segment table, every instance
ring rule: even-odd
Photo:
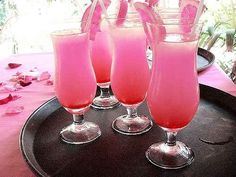
[[[0,176],[5,177],[33,177],[34,175],[28,167],[25,162],[21,154],[19,146],[19,137],[21,129],[25,122],[32,112],[36,109],[42,104],[51,98],[55,96],[53,85],[47,85],[45,81],[38,82],[34,81],[32,84],[22,89],[12,93],[12,94],[16,94],[21,96],[21,98],[4,105],[0,105],[0,164]],[[39,72],[47,71],[51,74],[53,79],[54,64],[53,57],[52,53],[41,53],[37,54],[25,54],[13,56],[6,58],[0,60],[0,83],[10,79],[12,75],[16,73],[17,71],[21,72],[25,72],[37,67]],[[211,86],[222,90],[236,96],[236,86],[216,64],[215,64],[203,72],[199,73],[199,82],[203,84]],[[5,111],[8,107],[14,105],[25,106],[22,113],[11,115],[6,115]],[[13,69],[6,68],[9,62],[19,63],[23,64],[20,67]],[[0,99],[8,95],[8,93],[4,93],[0,92]]]

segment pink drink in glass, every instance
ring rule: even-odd
[[[130,28],[118,28],[114,30],[113,29],[112,33],[114,44],[114,62],[112,66],[112,70],[111,79],[112,83],[111,84],[113,91],[119,101],[127,105],[137,104],[143,101],[145,98],[149,83],[150,73],[148,66],[146,55],[146,37],[143,28],[130,29]]]
[[[199,88],[196,64],[197,49],[198,39],[202,28],[202,24],[186,24],[179,23],[178,19],[174,24],[174,22],[161,25],[148,24],[149,26],[154,33],[155,34],[159,34],[159,38],[154,42],[152,47],[153,51],[153,61],[150,84],[147,95],[147,101],[151,115],[155,121],[166,133],[167,141],[156,143],[150,146],[146,152],[146,157],[152,164],[165,169],[176,169],[184,167],[191,164],[194,159],[194,153],[188,146],[181,142],[176,140],[176,136],[179,130],[183,129],[192,119],[197,110],[199,103]]]
[[[174,39],[177,36],[170,36],[169,42],[168,39],[160,42],[155,46],[159,49],[155,53],[155,58],[153,65],[153,72],[157,73],[152,73],[154,82],[151,81],[147,99],[150,111],[156,123],[161,127],[167,129],[180,129],[186,126],[192,119],[197,110],[199,101],[199,91],[195,60],[196,60],[197,40],[189,40],[189,41]]]
[[[89,59],[89,46],[87,37],[86,33],[79,34],[75,34],[66,37],[62,35],[53,38],[54,48],[55,48],[56,66],[55,89],[57,97],[62,105],[67,108],[74,109],[79,109],[87,106],[91,104],[96,92],[96,81],[94,73],[92,67],[91,62]]]
[[[95,40],[91,42],[91,57],[93,66],[98,84],[100,84],[110,82],[110,75],[112,60],[112,50],[108,32],[102,31],[96,33],[96,36]]]
[[[143,102],[146,96],[150,78],[150,73],[147,61],[146,54],[146,36],[143,29],[142,24],[135,19],[126,20],[122,26],[115,26],[112,30],[112,35],[114,50],[114,60],[112,64],[111,77],[111,85],[114,94],[117,98],[127,109],[127,115],[122,115],[118,117],[114,120],[112,124],[112,128],[116,131],[122,134],[129,135],[137,135],[142,134],[150,130],[153,124],[151,120],[147,116],[143,115],[138,115],[137,111],[137,107]]]
[[[112,47],[109,34],[108,27],[106,23],[107,22],[103,22],[103,28],[101,28],[101,31],[97,32],[95,38],[91,43],[91,49],[90,53],[92,62],[96,77],[97,83],[100,89],[100,95],[94,98],[92,105],[93,108],[102,110],[107,109],[109,109],[118,106],[119,104],[118,100],[111,94],[109,89],[110,85],[110,77],[112,61]]]
[[[96,91],[96,80],[89,54],[89,43],[88,34],[79,30],[75,30],[69,29],[52,33],[52,40],[54,49],[55,61],[55,87],[56,95],[59,101],[67,111],[73,115],[73,123],[69,125],[62,129],[60,133],[61,139],[65,142],[71,144],[84,144],[95,140],[101,135],[101,131],[98,125],[92,122],[84,121],[84,114],[89,108],[95,95]]]

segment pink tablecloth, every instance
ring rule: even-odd
[[[27,166],[21,154],[19,146],[19,137],[21,129],[27,119],[34,110],[38,108],[41,104],[45,102],[54,96],[53,86],[46,85],[46,81],[39,82],[33,82],[33,84],[18,91],[13,93],[21,96],[21,98],[4,105],[0,105],[0,173],[0,177],[29,177],[34,176],[33,174]],[[0,83],[10,79],[10,77],[18,71],[21,72],[25,72],[37,67],[39,72],[48,71],[53,75],[54,68],[53,67],[53,55],[50,53],[43,54],[36,54],[20,55],[0,60]],[[218,66],[214,65],[212,67],[199,74],[199,82],[217,88],[236,96],[236,86],[232,82],[223,72]],[[5,114],[5,111],[8,107],[13,105],[24,106],[24,110],[20,113],[15,115],[10,116]],[[13,69],[8,69],[6,65],[10,62],[14,62],[23,64],[19,68]],[[0,99],[8,95],[7,93],[0,93]]]

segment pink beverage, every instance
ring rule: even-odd
[[[112,60],[112,50],[108,32],[98,32],[97,31],[96,36],[94,41],[92,41],[91,50],[91,57],[93,66],[98,84],[101,83],[105,83],[110,82],[110,76]]]
[[[158,42],[156,46],[158,50],[155,53],[155,58],[152,71],[152,79],[149,87],[147,100],[150,111],[154,119],[159,126],[163,128],[172,129],[177,129],[185,127],[192,119],[194,115],[197,110],[199,102],[199,90],[195,59],[196,61],[197,39],[192,40],[184,41],[177,37],[181,36],[173,36],[168,36],[165,41]]]
[[[146,54],[146,37],[142,27],[124,27],[122,28],[115,28],[112,32],[112,36],[114,44],[114,61],[112,65],[111,83],[112,89],[115,95],[119,101],[125,104],[129,105],[136,104],[142,102],[145,98],[148,87],[150,77],[150,73],[147,61]]]
[[[53,44],[54,46],[56,70],[55,75],[55,87],[56,95],[62,105],[67,108],[74,109],[79,109],[87,106],[91,104],[96,92],[96,81],[92,66],[91,61],[89,57],[89,42],[88,37],[86,33],[73,33],[69,32],[67,33],[59,35],[53,35]]]

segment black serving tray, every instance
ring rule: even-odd
[[[236,177],[236,144],[235,139],[222,145],[214,145],[205,143],[200,140],[201,139],[213,142],[223,142],[231,137],[235,137],[236,133],[236,97],[235,97],[224,92],[208,86],[200,85],[201,97],[199,108],[192,122],[178,134],[177,139],[185,143],[191,147],[195,154],[195,160],[190,166],[177,170],[164,170],[150,164],[145,157],[145,152],[151,144],[164,140],[164,133],[156,124],[148,133],[137,136],[127,136],[114,132],[111,127],[112,121],[119,115],[126,113],[125,107],[120,106],[110,110],[104,110],[100,111],[91,109],[86,114],[86,119],[97,123],[100,127],[103,135],[95,141],[85,145],[70,145],[65,143],[60,140],[59,135],[60,130],[65,126],[71,123],[72,119],[71,115],[64,110],[55,97],[41,106],[29,117],[22,130],[20,137],[20,146],[25,160],[34,173],[38,176],[77,177],[155,177],[159,176],[164,177]],[[139,107],[139,113],[150,116],[149,112],[145,103]]]

